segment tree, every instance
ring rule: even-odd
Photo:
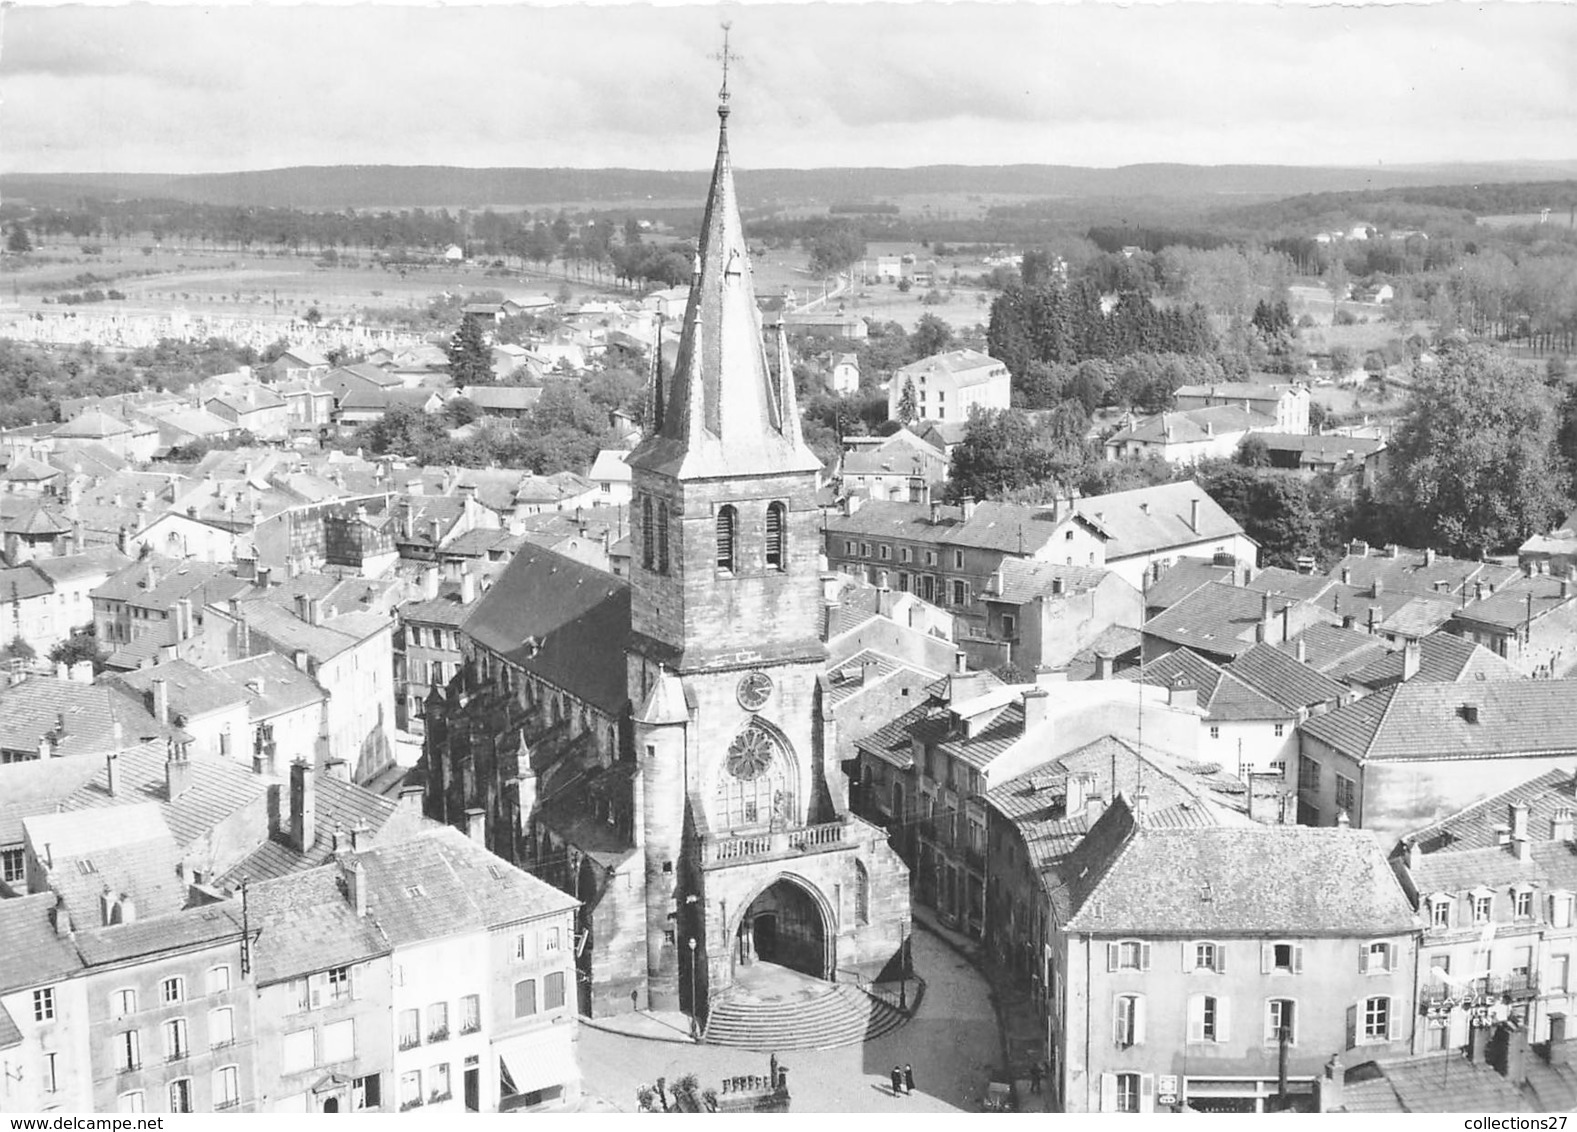
[[[320,310],[316,306],[312,306],[307,309],[303,316],[304,321],[311,325],[318,325],[322,320],[322,315]]]
[[[55,645],[47,656],[52,663],[73,666],[83,660],[92,661],[94,674],[102,672],[106,666],[107,655],[99,646],[94,625],[89,624],[73,630],[67,639]]]
[[[492,385],[495,379],[490,352],[478,316],[468,314],[463,317],[460,326],[445,349],[450,361],[450,380],[456,388],[478,385]]]
[[[1455,343],[1443,348],[1437,366],[1414,366],[1414,396],[1390,446],[1392,455],[1386,486],[1394,514],[1412,545],[1437,547],[1469,558],[1518,545],[1533,532],[1545,530],[1565,503],[1566,466],[1556,450],[1557,414],[1551,393],[1537,374],[1486,345]]]
[[[1270,453],[1267,443],[1260,436],[1248,435],[1241,441],[1235,455],[1235,462],[1246,467],[1261,468],[1270,466]]]
[[[864,238],[855,226],[847,224],[829,225],[809,240],[810,269],[816,274],[824,276],[836,274],[846,269],[865,256],[866,245]]]
[[[1299,557],[1318,553],[1322,530],[1310,502],[1307,484],[1294,473],[1224,461],[1210,461],[1195,468],[1195,481],[1259,543],[1262,564],[1294,569]]]
[[[29,234],[19,221],[12,224],[7,239],[7,251],[18,254],[24,254],[30,252],[33,248]]]
[[[918,418],[918,410],[915,386],[912,378],[905,377],[903,387],[897,409],[897,418],[904,426],[908,426]]]
[[[916,360],[931,357],[944,352],[950,348],[953,342],[953,332],[949,324],[935,314],[927,313],[920,317],[913,332],[909,336],[910,349]]]
[[[480,413],[475,403],[465,397],[454,397],[445,403],[443,410],[444,417],[452,424],[457,427],[467,425],[478,419]]]
[[[1067,403],[1038,423],[1022,410],[971,410],[964,440],[953,451],[948,490],[953,499],[997,497],[1050,483],[1059,487],[1071,479],[1087,461],[1082,438],[1088,421],[1074,404]]]

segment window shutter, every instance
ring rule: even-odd
[[[1146,1030],[1146,998],[1141,995],[1134,998],[1134,1027],[1133,1036],[1135,1045],[1141,1045],[1145,1042]]]
[[[1153,1074],[1142,1074],[1140,1079],[1139,1112],[1144,1113],[1153,1113],[1155,1098],[1155,1079]]]
[[[1360,943],[1359,948],[1359,970],[1361,974],[1368,974],[1370,967],[1370,955],[1367,943]]]
[[[309,1000],[311,1009],[318,1009],[322,1005],[324,989],[327,975],[320,973],[309,977]]]
[[[1293,969],[1294,973],[1301,973],[1303,969],[1303,963],[1304,947],[1301,945],[1295,945],[1293,949]]]
[[[1215,965],[1214,970],[1218,973],[1226,973],[1226,955],[1227,949],[1225,944],[1219,942],[1215,944]]]
[[[1115,943],[1108,943],[1107,947],[1108,965],[1108,971],[1117,971],[1119,964],[1119,945]]]
[[[1388,998],[1387,1003],[1388,1032],[1387,1039],[1393,1042],[1400,1040],[1402,1036],[1402,1028],[1403,1020],[1400,1012],[1396,1007],[1396,1000]]]
[[[1262,973],[1267,974],[1273,970],[1274,956],[1274,949],[1272,944],[1262,944],[1261,949],[1261,969]]]
[[[1182,968],[1185,973],[1193,970],[1195,965],[1195,950],[1196,944],[1187,940],[1181,942],[1182,954]]]
[[[1346,1049],[1356,1048],[1358,1035],[1358,1022],[1361,1005],[1355,1004],[1347,1007],[1346,1018]]]
[[[1147,942],[1141,944],[1140,951],[1140,969],[1144,971],[1149,971],[1151,964],[1151,944]]]
[[[1117,1084],[1116,1073],[1102,1073],[1100,1077],[1100,1112],[1115,1112],[1117,1108]]]
[[[1123,1048],[1125,1040],[1123,1025],[1123,996],[1113,998],[1112,1021],[1112,1039],[1115,1046]]]
[[[1189,996],[1187,1004],[1188,1034],[1188,1039],[1192,1041],[1199,1041],[1203,1039],[1204,1012],[1204,996],[1200,995]]]
[[[1267,1043],[1276,1041],[1278,1037],[1277,1028],[1275,1022],[1273,1007],[1274,1000],[1265,1000],[1263,1017],[1264,1039]]]
[[[1216,1001],[1216,1035],[1215,1040],[1219,1043],[1224,1043],[1230,1040],[1229,999],[1223,997],[1218,997]]]
[[[355,964],[350,967],[350,982],[351,996],[354,1001],[363,998],[363,986],[364,964]]]

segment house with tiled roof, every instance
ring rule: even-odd
[[[314,348],[307,346],[292,346],[272,362],[265,366],[262,371],[273,382],[308,381],[324,377],[329,372],[330,364],[326,358]]]
[[[1183,557],[1207,558],[1249,568],[1257,566],[1258,546],[1229,514],[1193,481],[1189,480],[1072,500],[1071,508],[1106,534],[1104,565],[1142,589],[1145,574],[1158,563],[1164,566]]]
[[[134,561],[91,591],[97,640],[108,649],[147,637],[160,644],[173,644],[184,640],[203,627],[205,605],[224,600],[246,589],[249,585],[228,572],[223,564],[162,557],[155,553]]]
[[[186,903],[186,886],[181,874],[181,851],[155,802],[119,805],[113,821],[106,821],[102,814],[68,810],[58,813],[32,816],[23,820],[29,891],[57,893],[77,927],[105,926],[142,916],[158,916],[181,909]]]
[[[34,676],[0,689],[0,761],[5,763],[79,756],[99,756],[124,745],[140,743],[188,742],[188,737],[147,710],[140,699],[113,688],[91,683],[91,672],[84,672],[78,679]]]
[[[1480,598],[1518,575],[1517,569],[1493,563],[1453,558],[1428,548],[1412,549],[1389,545],[1374,548],[1362,541],[1352,541],[1346,548],[1347,554],[1332,566],[1327,575],[1347,586],[1369,591],[1374,596],[1389,592],[1407,593],[1416,596],[1440,595],[1446,599],[1461,602]]]
[[[1296,712],[1300,720],[1334,708],[1354,697],[1350,690],[1297,658],[1296,652],[1289,653],[1268,644],[1258,644],[1237,656],[1226,666],[1228,671],[1277,703]]]
[[[1186,647],[1218,663],[1226,663],[1260,643],[1278,644],[1291,640],[1299,633],[1314,624],[1341,624],[1337,615],[1320,605],[1224,582],[1213,582],[1199,588],[1143,624],[1145,658],[1149,662],[1179,647]]]
[[[1300,383],[1268,382],[1216,382],[1180,386],[1175,393],[1175,404],[1179,411],[1225,406],[1233,406],[1268,417],[1274,422],[1268,433],[1301,435],[1309,433],[1309,412],[1310,392],[1307,385]]]
[[[1159,459],[1171,464],[1196,464],[1203,460],[1232,458],[1245,437],[1252,431],[1267,431],[1275,426],[1275,419],[1237,405],[1222,406],[1166,412],[1142,420],[1105,440],[1104,449],[1107,461]]]
[[[1010,408],[1011,404],[1011,379],[1006,366],[996,359],[974,350],[959,349],[932,356],[899,368],[888,384],[889,420],[904,422],[902,404],[906,390],[912,387],[914,419],[920,421],[967,421],[972,407],[979,406],[982,410]]]
[[[1577,1049],[1568,1038],[1532,1044],[1526,1031],[1511,1023],[1490,1019],[1473,1031],[1475,1041],[1470,1047],[1420,1055],[1381,1058],[1344,1068],[1337,1066],[1321,1083],[1321,1112],[1373,1114],[1440,1112],[1544,1113],[1569,1111],[1577,1100]]]
[[[1221,559],[1183,557],[1166,564],[1157,561],[1144,575],[1142,583],[1146,619],[1154,617],[1207,583],[1219,581],[1232,582],[1245,569],[1252,573],[1252,568],[1240,568],[1224,554]]]
[[[1198,757],[1216,763],[1230,773],[1246,779],[1250,772],[1282,774],[1297,750],[1296,726],[1300,718],[1299,709],[1282,703],[1239,677],[1229,666],[1221,666],[1184,647],[1122,674],[1120,678],[1168,689],[1191,688],[1204,717]]]
[[[268,386],[257,384],[246,385],[207,398],[200,403],[203,409],[217,417],[231,421],[257,438],[265,440],[286,438],[289,431],[289,412],[286,399]]]
[[[84,965],[72,938],[72,918],[54,893],[44,892],[0,901],[0,992],[0,1095],[7,1113],[93,1112],[93,1058],[89,1004],[84,980],[78,977]]]
[[[326,722],[328,695],[320,685],[288,659],[272,651],[216,665],[206,671],[212,677],[233,683],[247,705],[248,736],[240,748],[241,759],[250,759],[255,770],[267,775],[282,775],[286,767],[301,759],[315,766],[327,763]]]
[[[1317,671],[1339,682],[1345,682],[1349,675],[1386,656],[1390,651],[1384,641],[1373,635],[1339,625],[1316,623],[1293,635],[1290,640],[1276,643],[1275,647],[1294,656]]]
[[[1577,568],[1559,577],[1540,572],[1539,564],[1530,564],[1522,575],[1504,583],[1495,592],[1469,601],[1451,615],[1447,631],[1488,649],[1511,664],[1522,675],[1533,678],[1561,678],[1577,670],[1577,589],[1573,589]]]
[[[1408,680],[1442,683],[1450,682],[1471,683],[1524,679],[1523,674],[1483,646],[1446,632],[1435,632],[1407,642],[1403,648],[1388,651],[1373,661],[1345,675],[1343,681],[1364,695]]]
[[[1343,812],[1351,823],[1394,839],[1408,830],[1430,823],[1508,779],[1537,774],[1577,755],[1577,680],[1426,683],[1417,679],[1396,684],[1301,724],[1298,772],[1300,821],[1313,825],[1332,825]]]
[[[840,489],[844,494],[860,495],[873,500],[891,500],[928,503],[933,493],[939,493],[948,476],[948,462],[942,451],[907,428],[902,428],[886,438],[846,438],[844,452],[839,463],[838,480]]]
[[[1316,1110],[1316,1082],[1334,1052],[1343,1064],[1407,1051],[1415,1020],[1414,974],[1418,931],[1412,906],[1372,834],[1352,829],[1313,829],[1290,825],[1162,825],[1149,799],[1138,791],[1111,802],[1081,841],[1049,870],[1051,920],[1044,957],[1053,1007],[1047,1100],[1066,1112]]]
[[[243,765],[251,766],[249,707],[245,693],[234,684],[185,660],[174,659],[107,677],[107,682],[142,700],[146,708],[164,722],[175,723],[191,737],[190,753],[194,755],[236,760]]]

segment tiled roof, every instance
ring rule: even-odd
[[[1496,890],[1524,884],[1547,890],[1567,890],[1577,887],[1577,861],[1568,842],[1544,840],[1530,846],[1530,860],[1524,864],[1508,847],[1460,848],[1454,845],[1423,854],[1416,868],[1407,865],[1406,870],[1415,889],[1421,896],[1436,893],[1458,894],[1481,888]],[[1542,833],[1550,832],[1546,823]],[[1504,813],[1501,820],[1510,820]]]
[[[1487,682],[1470,684],[1411,681],[1382,690],[1342,708],[1310,719],[1302,727],[1305,733],[1355,757],[1384,760],[1485,758],[1511,754],[1562,755],[1577,753],[1577,680]],[[1468,722],[1463,705],[1477,707],[1477,722]]]
[[[164,680],[171,711],[190,717],[217,711],[244,701],[246,697],[234,685],[184,660],[178,659],[120,674],[112,679],[138,697],[150,697],[155,679]]]
[[[1274,427],[1276,420],[1262,413],[1244,409],[1240,406],[1217,406],[1211,407],[1162,413],[1144,420],[1115,434],[1106,442],[1111,446],[1131,440],[1153,443],[1190,443],[1208,440],[1220,434],[1232,434]]]
[[[1055,582],[1061,581],[1063,594],[1083,593],[1098,587],[1109,575],[1107,570],[1093,567],[1063,565],[1055,563],[1008,558],[1003,560],[999,568],[1002,580],[1001,593],[986,595],[988,600],[1001,601],[1010,604],[1022,604],[1033,600],[1038,596],[1052,596]]]
[[[159,723],[144,707],[140,700],[116,688],[45,677],[32,677],[0,690],[0,748],[34,752],[48,735],[55,757],[102,754],[115,747],[115,725],[120,724],[122,743],[135,744],[145,740],[188,739],[180,730]]]
[[[1417,842],[1423,853],[1493,848],[1499,848],[1497,826],[1510,824],[1510,807],[1517,804],[1527,805],[1529,809],[1527,830],[1534,841],[1553,838],[1552,824],[1558,812],[1577,810],[1577,791],[1572,770],[1552,769],[1491,796],[1482,799],[1430,825],[1408,834],[1408,840]]]
[[[1165,570],[1159,579],[1146,582],[1144,593],[1146,608],[1164,610],[1207,583],[1218,581],[1231,581],[1236,567],[1231,565],[1217,565],[1211,559],[1181,558]]]
[[[1384,641],[1372,635],[1328,624],[1315,624],[1294,635],[1291,641],[1276,643],[1275,648],[1296,656],[1301,642],[1304,652],[1304,663],[1332,679],[1345,680],[1351,674],[1385,655],[1389,651]]]
[[[444,583],[442,593],[435,599],[409,602],[399,607],[398,613],[401,623],[434,624],[449,626],[457,626],[464,622],[475,607],[475,603],[462,605],[460,587],[455,583]]]
[[[1384,447],[1384,442],[1379,439],[1351,437],[1336,435],[1309,435],[1280,433],[1268,431],[1256,431],[1255,437],[1263,441],[1269,451],[1296,452],[1311,462],[1338,464],[1349,458],[1358,461]]]
[[[1118,678],[1166,688],[1176,687],[1180,680],[1196,689],[1198,704],[1211,722],[1240,721],[1287,721],[1295,716],[1296,710],[1278,702],[1248,684],[1228,669],[1217,665],[1186,648],[1179,648],[1140,667],[1123,672]]]
[[[1001,370],[1003,363],[988,355],[971,349],[959,349],[932,356],[909,364],[900,368],[896,373],[905,377],[915,377],[946,374],[956,379],[962,377],[970,379],[959,384],[966,385],[982,382]]]
[[[921,679],[934,678],[934,673],[927,674],[894,658],[873,649],[862,649],[828,669],[826,690],[830,704],[835,707],[893,675],[906,671]]]
[[[238,900],[208,904],[143,919],[139,908],[139,918],[129,923],[77,931],[76,943],[84,961],[90,965],[124,962],[165,951],[215,944],[242,938],[243,922]]]
[[[81,962],[71,939],[57,935],[51,916],[57,900],[51,892],[0,900],[0,954],[6,958],[0,965],[0,991],[12,991],[58,981],[80,970]]]
[[[70,533],[73,529],[70,521],[53,505],[30,499],[14,512],[6,515],[3,527],[5,532],[23,535],[56,535]]]
[[[53,587],[49,579],[29,565],[10,568],[0,568],[0,603],[6,602],[23,601],[48,595],[53,592]]]
[[[179,874],[180,850],[156,805],[144,803],[122,805],[111,822],[96,814],[68,811],[29,817],[23,822],[29,844],[47,863],[49,887],[60,894],[78,928],[102,924],[101,893],[132,896],[138,915],[157,916],[180,909],[185,904],[186,886]]]
[[[1227,671],[1244,681],[1282,706],[1293,709],[1336,703],[1346,691],[1342,686],[1294,657],[1268,644],[1259,644],[1236,657],[1227,667]]]
[[[1061,833],[1063,824],[1084,817],[1083,812],[1071,816],[1066,813],[1067,781],[1070,775],[1081,774],[1087,777],[1086,795],[1110,800],[1120,791],[1133,792],[1143,785],[1154,809],[1199,802],[1195,794],[1189,787],[1115,736],[1104,736],[992,788],[985,796],[985,804],[1016,824],[1027,840]]]
[[[52,758],[29,760],[0,765],[0,847],[18,847],[23,841],[22,820],[28,816],[55,812],[60,799],[82,786],[94,774],[96,760],[89,758]]]
[[[1348,1113],[1533,1112],[1531,1101],[1518,1087],[1489,1065],[1463,1057],[1459,1050],[1450,1051],[1358,1066],[1348,1070],[1339,1111]]]
[[[630,597],[628,583],[551,551],[523,548],[479,601],[462,629],[468,636],[505,657],[510,662],[608,713],[619,714],[627,703],[628,691],[623,666],[608,659],[622,655],[630,633]]]
[[[976,504],[967,520],[962,507],[941,506],[938,523],[931,523],[931,508],[928,504],[873,500],[860,505],[852,515],[830,514],[824,527],[830,534],[900,539],[919,543],[996,550],[1017,554],[1030,554],[1042,548],[1063,525],[1051,509],[1017,504],[984,502]]]
[[[229,573],[229,567],[220,564],[150,555],[133,563],[109,578],[91,593],[95,599],[124,601],[141,607],[167,609],[180,599],[189,598],[197,608],[213,601],[223,600],[246,588],[246,584]]]
[[[1432,633],[1448,622],[1455,611],[1455,603],[1436,597],[1412,597],[1381,618],[1377,627],[1379,633],[1397,635],[1407,638],[1416,639]]]
[[[276,653],[268,652],[208,669],[209,675],[232,682],[249,704],[249,719],[254,722],[326,701],[327,695],[319,685],[287,659]]]
[[[1495,593],[1473,601],[1455,612],[1455,619],[1467,623],[1509,629],[1520,627],[1576,600],[1569,581],[1547,575],[1536,575],[1531,577],[1520,577],[1498,588]]]
[[[1480,645],[1449,633],[1431,633],[1418,639],[1419,667],[1414,679],[1438,683],[1467,681],[1520,680],[1523,676],[1509,663]],[[1344,677],[1349,683],[1376,688],[1401,681],[1405,659],[1403,650],[1393,650]]]
[[[1298,600],[1314,601],[1334,584],[1330,579],[1320,575],[1303,573],[1279,567],[1267,567],[1251,573],[1244,583],[1244,587],[1264,593],[1271,593]]]
[[[1221,540],[1244,534],[1242,527],[1193,481],[1189,480],[1080,499],[1075,502],[1077,512],[1093,520],[1109,537],[1106,547],[1106,560],[1110,562],[1175,547],[1192,546],[1206,541]],[[1198,529],[1190,525],[1191,502],[1199,501]]]
[[[123,435],[133,430],[126,422],[97,410],[88,410],[54,430],[54,436],[94,439]]]
[[[1363,830],[1294,826],[1240,825],[1174,829],[1151,828],[1135,816],[1126,797],[1116,799],[1057,870],[1061,883],[1051,895],[1064,931],[1204,934],[1369,935],[1408,930],[1416,924],[1412,908],[1373,835]]]
[[[1217,581],[1201,587],[1145,623],[1143,631],[1146,636],[1220,655],[1234,656],[1247,651],[1257,642],[1257,629],[1263,617],[1266,594]],[[1270,595],[1271,617],[1268,639],[1275,642],[1281,638],[1283,611],[1291,606],[1287,615],[1293,635],[1312,622],[1334,623],[1338,620],[1334,614],[1312,603],[1294,601],[1277,595]]]
[[[296,617],[294,613],[265,600],[255,600],[242,603],[239,608],[241,618],[249,628],[272,641],[275,648],[291,651],[303,651],[320,664],[356,646],[364,637],[359,633],[342,631],[339,623],[357,615],[349,614],[334,619],[332,624],[313,625]],[[388,619],[380,618],[382,625],[388,625]],[[346,629],[358,627],[347,624]]]
[[[343,892],[339,865],[331,864],[261,882],[248,888],[248,915],[257,933],[254,954],[258,984],[263,985],[387,954],[392,947],[371,916],[356,917]]]
[[[268,785],[248,767],[227,759],[198,756],[190,757],[188,786],[173,802],[168,798],[166,756],[157,743],[123,751],[118,758],[119,782],[116,795],[109,794],[105,759],[95,759],[96,769],[91,778],[60,801],[62,811],[100,809],[152,802],[157,804],[166,825],[179,845],[190,845],[227,818],[265,793]]]
[[[1349,554],[1328,570],[1328,577],[1360,589],[1371,589],[1376,579],[1382,584],[1382,591],[1398,591],[1423,596],[1438,592],[1448,597],[1459,593],[1465,585],[1470,594],[1474,580],[1502,583],[1517,575],[1515,569],[1482,562],[1458,559],[1420,550],[1397,548],[1394,558],[1377,547],[1364,554]]]
[[[114,546],[93,548],[67,556],[37,558],[30,560],[30,565],[48,578],[56,585],[81,578],[113,574],[133,561]]]

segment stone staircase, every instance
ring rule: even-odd
[[[828,1049],[863,1043],[896,1030],[908,1020],[906,1015],[853,985],[825,983],[816,993],[786,1001],[767,1001],[745,996],[730,996],[713,1005],[702,1040],[709,1044],[762,1051]]]

